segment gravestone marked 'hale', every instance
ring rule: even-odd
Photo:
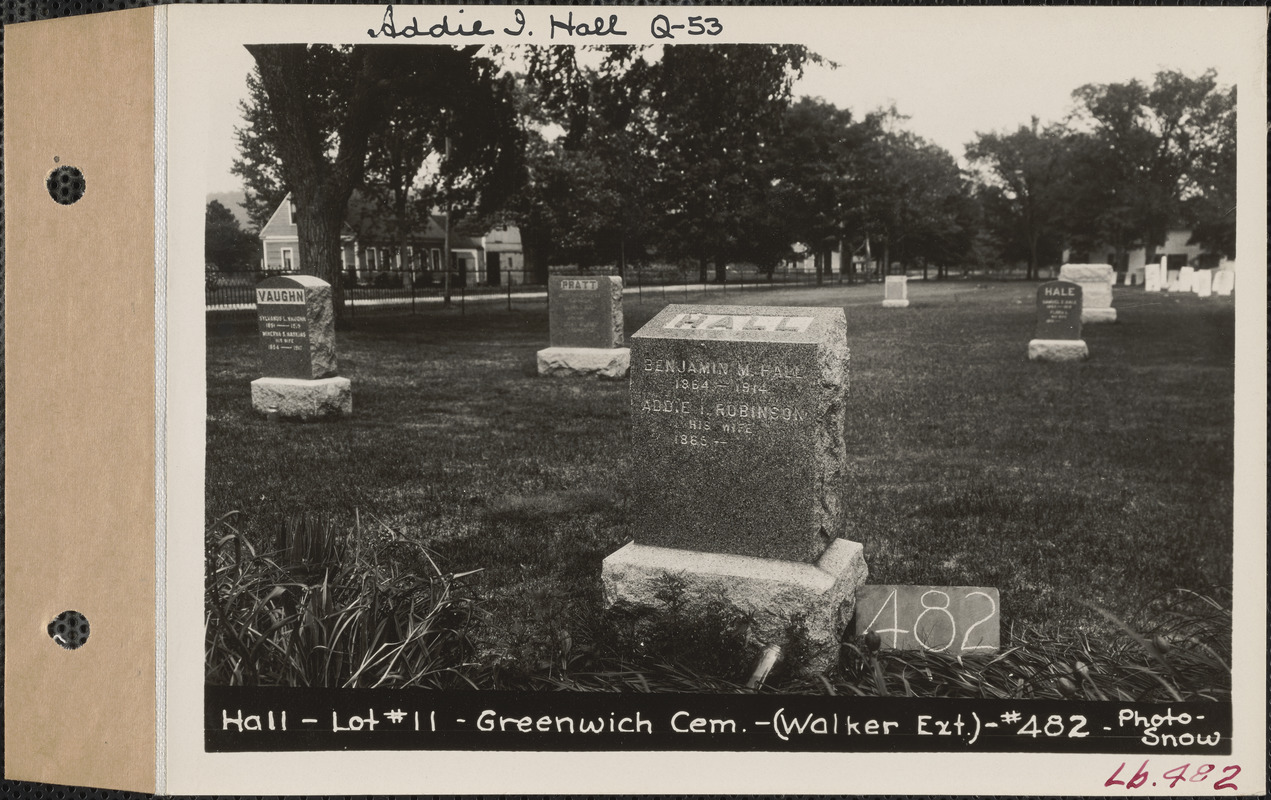
[[[536,353],[539,375],[567,376],[580,375],[596,375],[607,378],[626,377],[629,367],[630,350],[622,346],[624,337],[622,304],[623,290],[621,277],[604,275],[590,276],[570,276],[554,275],[549,277],[549,319],[550,347]]]
[[[1089,356],[1087,346],[1081,337],[1083,314],[1083,287],[1077,283],[1059,280],[1045,283],[1038,288],[1036,326],[1034,338],[1029,342],[1028,355],[1030,360],[1063,362],[1083,360]]]
[[[1112,290],[1115,273],[1111,265],[1101,264],[1065,264],[1060,269],[1059,280],[1080,283],[1082,290],[1082,304],[1081,321],[1086,324],[1115,322],[1117,318],[1117,311],[1112,305],[1113,295]]]
[[[908,276],[886,276],[884,285],[885,297],[882,303],[883,307],[896,308],[908,307],[909,303],[907,296],[907,286]]]
[[[816,308],[670,305],[633,336],[631,386],[632,440],[632,541],[603,561],[606,601],[657,607],[659,582],[669,575],[684,581],[692,598],[719,596],[754,617],[760,642],[780,644],[792,619],[802,618],[815,652],[810,668],[821,669],[834,661],[841,632],[866,571],[860,545],[843,539],[847,517],[841,494],[845,473],[844,405],[849,372],[843,309]]]
[[[294,275],[269,278],[256,285],[255,293],[264,377],[251,382],[252,403],[255,411],[284,418],[306,420],[347,415],[352,411],[351,386],[349,379],[336,376],[336,363],[332,293],[328,283],[312,276]]]

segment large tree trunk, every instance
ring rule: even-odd
[[[722,256],[716,256],[715,261],[715,279],[717,283],[725,283],[727,280],[727,260]]]
[[[333,305],[336,321],[340,322],[344,296],[341,263],[342,244],[340,238],[344,217],[344,207],[322,202],[310,192],[295,192],[298,239],[298,262],[300,272],[317,277],[331,284]]]
[[[352,191],[362,180],[368,145],[369,127],[377,116],[382,99],[375,48],[354,48],[349,65],[354,76],[343,114],[337,125],[339,149],[328,161],[327,146],[315,121],[319,116],[306,74],[312,68],[306,44],[250,45],[246,46],[259,66],[262,84],[269,99],[271,118],[277,131],[276,142],[283,179],[297,204],[300,263],[303,269],[332,284],[335,320],[339,325],[343,318],[343,292],[340,282],[340,232]]]

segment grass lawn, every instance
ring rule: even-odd
[[[1234,305],[1232,300],[1116,289],[1117,324],[1084,327],[1092,359],[1073,366],[1027,362],[1037,283],[911,282],[909,309],[883,309],[881,286],[837,286],[690,296],[688,302],[846,307],[852,381],[847,406],[847,538],[863,543],[872,583],[983,585],[1000,588],[1004,646],[1023,630],[1104,639],[1114,627],[1093,605],[1124,619],[1142,621],[1151,601],[1176,588],[1211,594],[1231,588]],[[252,412],[248,383],[258,376],[257,336],[250,327],[208,336],[206,520],[234,511],[235,529],[267,550],[285,521],[305,512],[331,518],[342,528],[383,524],[405,539],[425,544],[451,571],[483,570],[469,580],[483,610],[474,661],[536,667],[585,642],[598,616],[600,560],[629,539],[630,438],[627,383],[537,378],[534,354],[548,343],[546,308],[468,305],[465,315],[433,309],[415,316],[359,316],[355,329],[338,334],[340,373],[353,381],[354,413],[347,421],[323,424],[272,424]],[[658,295],[625,300],[628,336],[664,306]]]

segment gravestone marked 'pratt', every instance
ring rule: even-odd
[[[1157,292],[1161,291],[1163,282],[1162,277],[1164,269],[1161,265],[1155,264],[1147,264],[1145,267],[1145,280],[1144,287],[1146,292]]]
[[[821,308],[669,305],[633,336],[631,387],[632,435],[632,542],[606,558],[603,570],[607,601],[658,607],[657,589],[668,574],[684,581],[693,597],[720,596],[754,616],[760,641],[779,645],[792,618],[802,618],[815,652],[810,668],[819,670],[833,663],[841,631],[866,572],[860,545],[843,539],[847,513],[840,496],[845,464],[844,405],[849,372],[844,311]]]
[[[1116,322],[1117,311],[1112,305],[1113,296],[1112,289],[1115,273],[1111,265],[1101,264],[1065,264],[1060,269],[1059,280],[1079,283],[1082,288],[1082,305],[1081,319],[1084,324]]]
[[[351,414],[351,385],[349,379],[336,376],[336,363],[332,293],[328,283],[312,276],[295,275],[269,278],[256,285],[255,293],[264,377],[251,382],[252,407],[259,412],[284,418],[307,420]]]
[[[1212,285],[1213,271],[1206,269],[1195,270],[1193,277],[1193,287],[1195,294],[1199,297],[1210,297],[1212,293]]]
[[[1081,329],[1083,317],[1083,287],[1076,282],[1060,281],[1046,282],[1039,287],[1037,294],[1037,310],[1035,334],[1028,347],[1028,359],[1041,361],[1076,361],[1088,358],[1088,347],[1081,337]]]
[[[907,296],[907,276],[886,276],[884,288],[885,292],[885,298],[882,303],[883,307],[896,308],[908,307],[909,303]]]
[[[1223,296],[1230,296],[1234,289],[1234,279],[1235,275],[1233,270],[1225,269],[1221,269],[1216,271],[1213,277],[1213,290],[1216,295]]]
[[[1166,277],[1165,282],[1165,290],[1169,292],[1178,291],[1180,271],[1166,269],[1165,273]]]
[[[630,350],[623,345],[622,279],[616,276],[568,276],[554,275],[549,277],[549,326],[551,346],[536,353],[539,375],[567,376],[580,375],[596,375],[607,378],[622,378],[628,374]]]

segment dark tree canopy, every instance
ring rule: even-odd
[[[218,201],[214,200],[207,204],[205,216],[205,262],[221,271],[248,271],[260,262],[260,243],[256,236],[244,230],[231,210]]]

